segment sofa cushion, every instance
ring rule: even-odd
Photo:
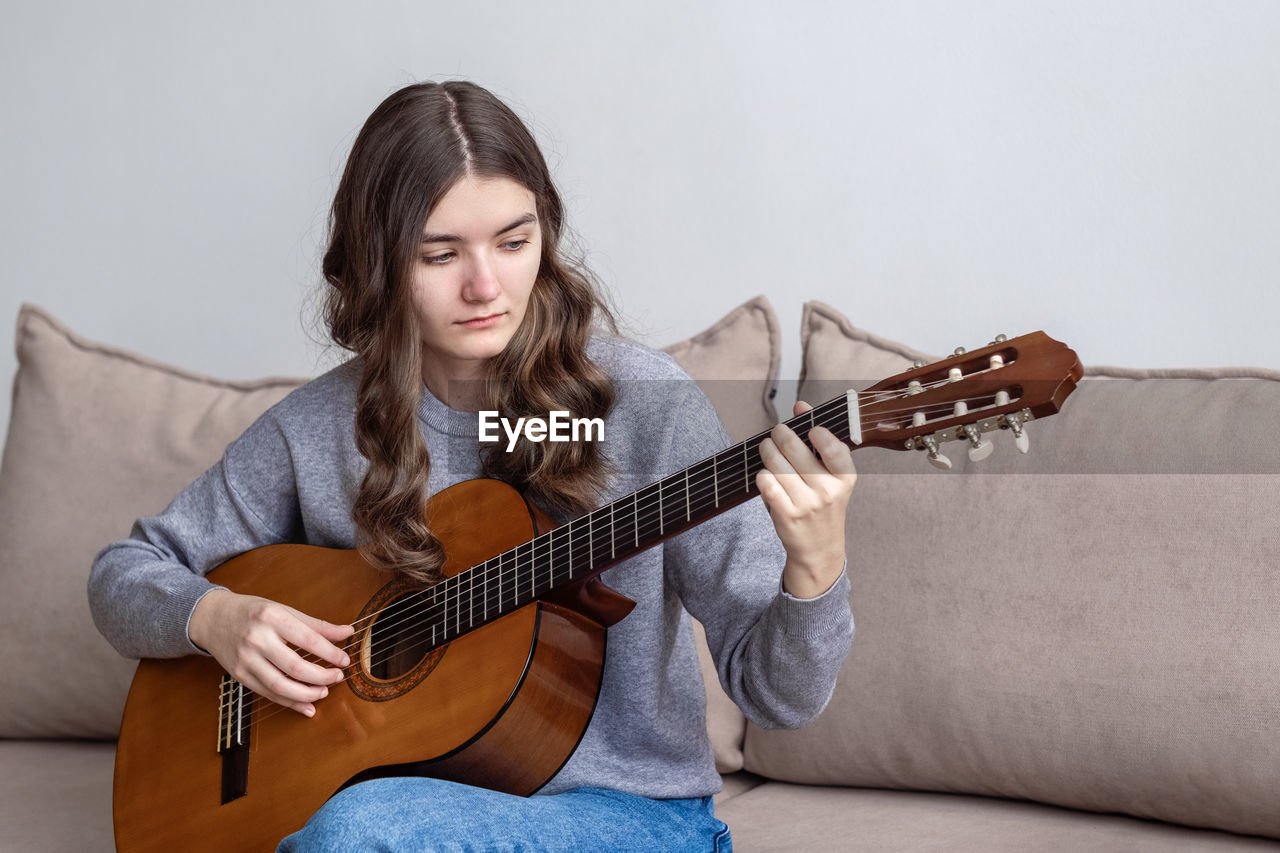
[[[304,380],[279,378],[237,383],[202,376],[78,336],[41,309],[26,304],[19,313],[16,345],[19,363],[10,425],[0,470],[0,639],[8,649],[40,650],[16,655],[0,675],[0,737],[115,738],[134,663],[119,657],[98,634],[89,615],[85,587],[89,565],[100,547],[127,534],[135,518],[160,511],[180,489],[216,460],[224,447],[262,412]],[[776,422],[770,397],[780,348],[776,317],[762,296],[741,306],[706,331],[667,349],[708,391],[733,435],[744,438]],[[740,769],[744,719],[720,689],[705,649],[711,739],[723,773]]]
[[[847,537],[857,635],[828,709],[812,726],[797,732],[747,731],[744,766],[752,772],[788,781],[990,794],[1280,838],[1280,743],[1274,723],[1280,716],[1280,619],[1280,542],[1275,519],[1280,500],[1280,461],[1271,432],[1280,419],[1280,372],[1254,369],[1131,371],[1094,367],[1057,416],[1028,425],[1031,453],[1022,457],[1005,434],[994,435],[995,455],[973,464],[959,445],[948,445],[956,470],[936,472],[919,453],[870,450],[854,454],[861,476],[849,508]],[[800,396],[817,401],[908,366],[915,351],[862,332],[828,306],[809,303],[803,321],[805,356]]]
[[[777,317],[766,296],[757,296],[734,309],[706,330],[687,339],[664,348],[698,383],[716,408],[734,442],[741,441],[778,423],[777,413],[772,401],[780,359],[781,339]]]
[[[1031,803],[975,796],[868,789],[800,786],[777,782],[768,782],[716,803],[716,815],[730,826],[736,850],[776,853],[809,853],[813,851],[866,851],[870,853],[928,853],[943,850],[953,853],[1024,853],[1028,851],[1088,851],[1094,853],[1228,853],[1234,851],[1280,852],[1278,841],[1119,816],[1099,814]]]

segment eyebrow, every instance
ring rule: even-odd
[[[521,217],[494,233],[495,238],[517,228],[522,225],[536,222],[536,216],[532,213],[526,213]],[[441,242],[462,242],[462,237],[451,234],[425,233],[421,240],[422,244]]]

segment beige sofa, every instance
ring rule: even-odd
[[[794,732],[763,731],[747,724],[715,686],[709,689],[709,725],[726,784],[717,804],[740,850],[1280,850],[1280,465],[1273,425],[1280,424],[1280,373],[1265,370],[1127,371],[1093,368],[1059,417],[1030,425],[1031,455],[1022,456],[999,434],[995,456],[978,465],[953,449],[956,471],[936,472],[917,454],[868,449],[855,455],[862,476],[851,505],[848,544],[857,635],[829,708],[813,725]],[[198,376],[77,337],[41,310],[27,306],[19,317],[13,411],[0,476],[0,635],[9,663],[0,670],[0,851],[110,851],[112,746],[132,668],[96,636],[83,589],[89,562],[99,546],[126,533],[133,518],[159,509],[258,414],[298,382],[286,378],[234,384]],[[714,327],[669,349],[707,389],[738,440],[770,425],[780,332],[769,304],[758,298],[734,310]],[[833,308],[812,302],[804,308],[801,397],[814,402],[905,368],[920,353],[858,330]]]

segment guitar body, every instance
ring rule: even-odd
[[[209,657],[141,661],[126,704],[115,767],[114,818],[118,851],[268,851],[302,824],[332,795],[352,782],[388,775],[418,775],[455,780],[520,795],[532,794],[556,773],[576,747],[593,713],[602,672],[606,626],[628,612],[632,602],[597,583],[522,607],[434,649],[396,675],[374,675],[368,650],[378,620],[368,618],[411,588],[370,566],[355,552],[300,545],[280,545],[249,551],[212,571],[210,579],[236,592],[270,598],[336,624],[357,624],[361,628],[347,644],[354,674],[332,687],[311,719],[258,698],[246,729],[247,748],[218,750],[225,737],[223,669]],[[494,480],[474,480],[441,492],[428,504],[427,513],[449,556],[448,576],[530,538],[551,522],[511,488]]]

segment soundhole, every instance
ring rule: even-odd
[[[361,633],[356,657],[360,662],[349,681],[352,691],[366,700],[379,701],[395,698],[419,684],[434,668],[446,650],[448,645],[436,647],[430,611],[432,598],[400,582],[393,582],[381,590],[366,606],[360,620],[373,622]]]
[[[431,628],[425,624],[422,600],[426,597],[410,595],[403,595],[381,613],[370,630],[366,668],[372,678],[383,681],[392,681],[407,674],[423,661],[430,650],[432,634]]]

